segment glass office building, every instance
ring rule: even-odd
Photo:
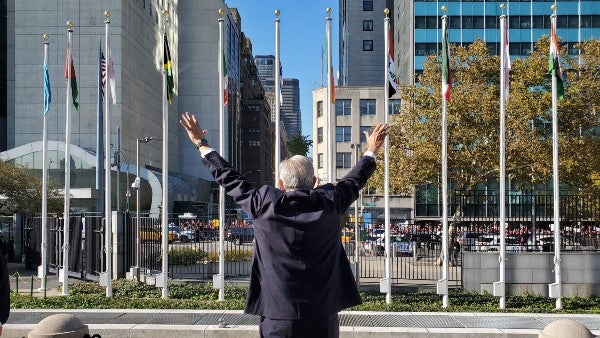
[[[579,51],[573,46],[580,41],[600,38],[600,1],[590,0],[549,1],[545,0],[495,1],[457,0],[449,1],[413,0],[403,0],[396,2],[396,21],[395,33],[398,37],[396,51],[412,50],[410,62],[400,63],[401,58],[407,61],[401,54],[397,59],[399,63],[398,69],[408,71],[409,66],[417,73],[421,72],[423,63],[427,55],[439,53],[441,46],[441,26],[442,6],[447,6],[449,43],[466,45],[478,39],[486,41],[491,48],[493,53],[498,54],[500,37],[499,26],[499,17],[503,12],[500,8],[500,4],[505,4],[504,13],[508,15],[511,57],[526,56],[530,53],[536,41],[543,35],[549,35],[550,27],[551,4],[557,4],[557,33],[562,40],[562,45],[567,44],[569,55],[576,55]],[[411,82],[415,78],[401,77],[402,82]],[[407,34],[401,32],[412,32]]]

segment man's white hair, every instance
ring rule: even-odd
[[[283,188],[290,191],[292,190],[311,189],[313,186],[314,169],[310,160],[304,156],[299,155],[295,155],[282,161],[279,166],[280,178],[283,182]]]

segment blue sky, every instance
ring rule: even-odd
[[[283,77],[300,79],[300,95],[302,118],[302,134],[312,138],[312,90],[321,86],[322,81],[327,86],[327,77],[321,73],[321,51],[325,49],[325,28],[326,8],[332,7],[332,43],[334,69],[337,73],[338,19],[338,0],[225,0],[227,6],[237,8],[240,14],[242,23],[242,30],[252,41],[254,55],[275,55],[275,17],[274,13],[276,9],[280,9],[280,57],[283,73]]]

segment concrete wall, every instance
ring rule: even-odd
[[[524,252],[522,253],[506,253],[506,291],[509,295],[529,293],[548,296],[548,284],[555,282],[554,263],[554,253],[536,252]],[[600,295],[600,253],[590,252],[562,252],[561,257],[561,270],[562,292],[563,296],[579,296]],[[487,292],[492,293],[492,286],[494,282],[499,281],[499,270],[498,253],[490,252],[463,252],[462,261],[462,272],[463,288],[468,291]]]

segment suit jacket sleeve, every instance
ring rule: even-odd
[[[6,263],[0,252],[0,321],[3,325],[8,319],[10,311],[10,288],[8,276],[9,272]]]
[[[366,185],[367,181],[375,171],[376,166],[374,157],[369,156],[362,156],[361,158],[348,174],[341,179],[337,184],[335,188],[337,192],[338,199],[337,201],[339,210],[343,211],[347,210],[354,201],[358,198],[360,190]]]
[[[262,205],[266,189],[256,189],[247,181],[223,158],[215,151],[206,154],[202,161],[205,166],[218,183],[224,187],[226,193],[234,198],[235,201],[245,212],[254,217],[261,211],[257,209]]]

